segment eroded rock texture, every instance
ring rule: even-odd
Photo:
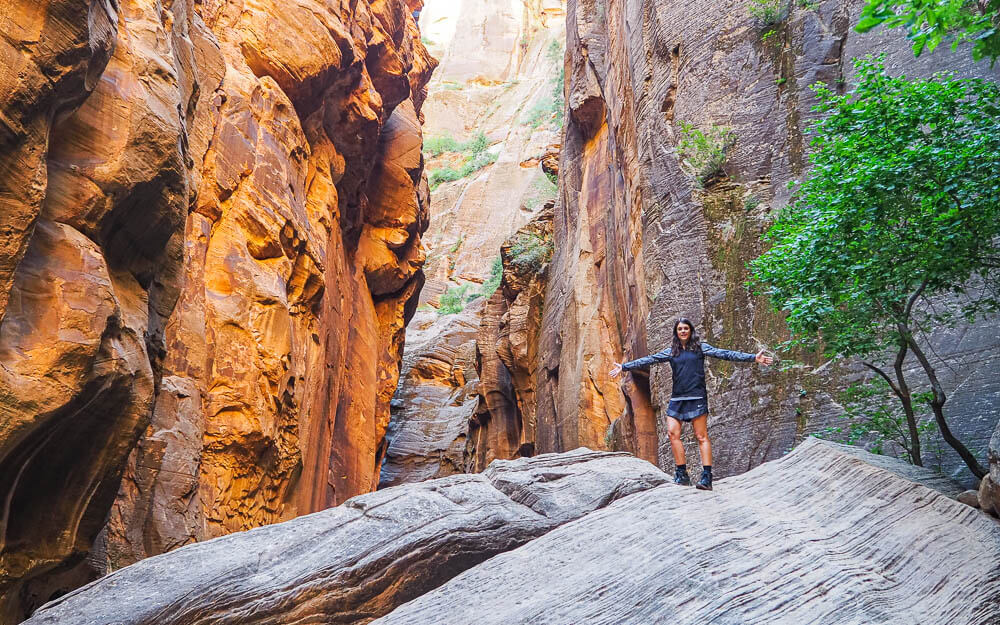
[[[427,283],[420,296],[421,308],[410,325],[402,377],[394,400],[382,486],[482,469],[493,458],[513,458],[518,447],[517,423],[510,422],[513,442],[498,453],[466,452],[468,432],[487,411],[477,399],[476,335],[489,293],[471,300],[483,292],[504,241],[533,218],[555,194],[556,188],[541,165],[544,156],[558,154],[559,126],[555,93],[562,56],[563,13],[559,2],[544,4],[535,0],[516,5],[501,1],[435,0],[427,2],[421,14],[422,33],[430,50],[443,59],[427,89],[425,136],[439,143],[447,138],[464,145],[482,135],[485,151],[494,161],[458,180],[443,182],[431,192],[431,224],[423,238],[427,251]],[[474,156],[466,152],[452,150],[428,156],[427,170],[459,169]],[[441,296],[465,288],[462,312],[437,316]]]
[[[493,558],[373,623],[425,623],[640,624],[661,622],[740,624],[767,623],[997,623],[1000,600],[1000,523],[933,489],[962,490],[932,471],[811,438],[786,457],[717,483],[715,492],[667,486],[638,493],[559,528],[515,550]]]
[[[153,10],[154,2],[115,2],[6,2],[2,8],[3,87],[12,96],[2,103],[0,246],[0,316],[0,489],[4,503],[0,521],[0,618],[9,623],[50,595],[54,586],[80,584],[71,570],[87,551],[106,519],[128,455],[151,417],[164,345],[162,329],[177,296],[184,219],[194,188],[193,146],[187,140],[206,109],[195,85],[208,78],[194,59],[203,40],[191,5],[177,1],[170,11]]]
[[[485,299],[479,298],[458,314],[442,316],[433,311],[422,310],[416,313],[408,326],[399,388],[393,400],[392,418],[386,434],[388,445],[380,477],[380,488],[466,472],[466,441],[470,422],[479,406],[477,389],[476,345]]]
[[[511,550],[555,528],[621,498],[666,483],[667,476],[649,464],[629,456],[578,450],[571,453],[496,463],[480,475],[458,475],[358,496],[338,507],[287,522],[192,545],[141,562],[114,573],[39,610],[27,623],[151,625],[193,625],[235,621],[246,625],[313,622],[365,624],[500,552]]]
[[[423,280],[421,234],[427,227],[428,192],[423,170],[420,110],[434,62],[425,49],[412,14],[421,3],[398,0],[337,4],[311,0],[289,2],[110,0],[47,2],[0,1],[0,85],[9,96],[0,106],[0,494],[0,592],[7,621],[93,575],[192,542],[324,509],[376,486],[405,330]],[[88,564],[76,568],[106,524]]]
[[[493,459],[529,456],[535,453],[538,358],[538,349],[549,263],[552,254],[553,238],[552,226],[553,205],[550,201],[537,217],[516,232],[501,248],[503,271],[501,285],[489,300],[483,313],[476,342],[479,402],[477,411],[469,422],[466,466],[468,471],[482,471]]]
[[[556,246],[542,327],[537,417],[537,446],[542,452],[595,444],[607,432],[614,446],[667,466],[674,464],[660,419],[670,392],[669,366],[654,367],[651,376],[629,375],[622,390],[606,377],[612,362],[635,358],[669,346],[674,319],[682,315],[693,319],[703,337],[715,345],[751,352],[787,339],[780,317],[747,291],[745,263],[763,251],[760,237],[776,210],[788,203],[787,182],[804,173],[807,145],[803,132],[815,100],[808,86],[819,81],[843,88],[853,77],[851,58],[882,51],[891,70],[921,77],[945,69],[997,79],[998,73],[985,63],[972,65],[967,49],[913,57],[909,42],[897,31],[878,30],[861,36],[852,29],[864,2],[836,0],[792,7],[790,17],[765,39],[743,3],[731,1],[705,3],[577,0],[567,2],[567,124],[561,156],[560,195],[555,217]],[[732,475],[782,455],[809,432],[824,428],[841,411],[834,394],[854,373],[837,370],[806,354],[791,355],[807,364],[784,372],[725,362],[710,362],[708,374],[716,475]],[[982,458],[997,419],[998,370],[996,321],[933,336],[934,351],[950,363],[940,369],[956,393],[948,411],[961,437]],[[679,164],[677,153],[681,120],[704,130],[713,125],[732,129],[735,137],[723,173],[700,188]],[[925,463],[960,475],[962,464],[947,446],[930,445]],[[688,445],[689,463],[698,458],[692,438]]]

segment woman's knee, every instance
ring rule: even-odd
[[[700,431],[695,430],[694,434],[696,439],[700,443],[705,443],[710,442],[709,436],[707,431]]]

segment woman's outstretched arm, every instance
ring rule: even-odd
[[[761,364],[766,365],[770,365],[774,360],[770,357],[764,355],[764,349],[756,354],[731,350],[727,350],[714,347],[706,342],[702,342],[702,351],[707,356],[725,360],[744,362],[756,361]]]
[[[662,362],[669,362],[672,358],[670,348],[635,360],[624,363],[615,363],[609,374],[612,378],[616,378],[621,374],[623,370],[632,370],[650,365],[650,364]]]

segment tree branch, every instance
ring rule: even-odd
[[[862,364],[869,369],[873,371],[883,378],[888,384],[893,392],[898,398],[902,399],[902,394],[899,388],[887,374],[885,371],[873,364],[866,361],[862,361]]]
[[[973,454],[952,433],[944,417],[943,406],[947,399],[933,367],[913,336],[905,326],[899,324],[899,329],[923,368],[931,384],[933,394],[933,398],[930,403],[933,412],[939,429],[943,438],[960,456],[974,475],[978,478],[984,477],[987,472],[979,463]]]
[[[929,282],[929,277],[925,277],[916,290],[911,294],[906,303],[903,310],[904,322],[908,322],[914,304],[926,288]]]

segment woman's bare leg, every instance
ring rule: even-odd
[[[694,434],[698,442],[702,465],[712,466],[712,457],[711,444],[707,430],[707,414],[703,414],[695,418],[692,423]],[[671,441],[673,446],[673,437]],[[677,452],[674,452],[675,458]]]
[[[676,465],[685,465],[685,452],[683,443],[681,440],[681,424],[679,420],[668,416],[667,421],[668,435]]]

